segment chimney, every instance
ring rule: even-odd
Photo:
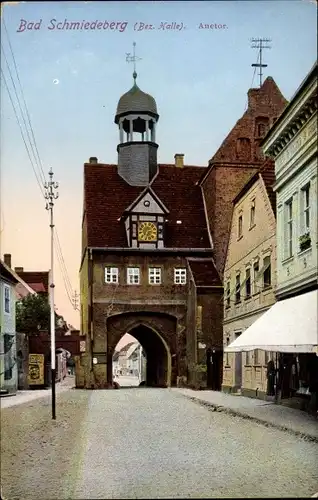
[[[23,273],[24,272],[24,268],[22,267],[15,267],[14,269],[16,273]]]
[[[174,159],[175,157],[175,166],[178,168],[183,168],[184,166],[184,154],[175,154]]]
[[[89,163],[92,164],[98,164],[98,160],[97,157],[90,157],[89,159]]]
[[[248,108],[254,108],[254,110],[257,106],[257,100],[259,92],[259,89],[252,88],[248,90]]]
[[[4,262],[10,269],[11,267],[11,254],[4,254]]]

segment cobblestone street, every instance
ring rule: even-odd
[[[4,498],[12,500],[20,498],[37,500],[41,499],[146,498],[170,498],[309,497],[318,491],[318,445],[277,429],[267,428],[257,423],[222,413],[212,412],[175,392],[163,389],[133,388],[105,391],[91,391],[72,390],[59,394],[57,402],[57,422],[51,422],[50,402],[45,398],[1,410],[1,478]]]

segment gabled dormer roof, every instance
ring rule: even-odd
[[[124,213],[130,212],[138,213],[142,213],[149,212],[159,214],[168,214],[169,212],[168,208],[165,206],[153,190],[148,186],[140,193],[132,204],[126,209],[125,209]]]

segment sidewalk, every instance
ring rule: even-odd
[[[270,402],[250,398],[241,396],[236,396],[214,391],[195,391],[190,389],[172,388],[171,390],[197,402],[210,407],[217,411],[223,411],[230,414],[253,420],[259,423],[263,424],[287,431],[313,441],[318,442],[318,420],[313,416],[309,415],[303,411],[290,408]]]
[[[46,388],[48,389],[32,390],[19,391],[14,395],[2,396],[0,399],[0,407],[2,411],[2,409],[18,405],[37,399],[45,397],[51,397],[51,388]],[[63,381],[56,384],[56,394],[72,389],[75,385],[75,376],[67,376]]]

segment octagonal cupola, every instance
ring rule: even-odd
[[[156,127],[159,117],[155,99],[150,95],[142,91],[136,83],[137,75],[136,70],[133,74],[134,83],[131,89],[120,98],[117,107],[115,118],[115,122],[119,129],[119,143],[117,147],[118,157],[118,173],[128,184],[136,186],[146,186],[150,183],[157,171],[157,153],[158,145],[156,142]]]

